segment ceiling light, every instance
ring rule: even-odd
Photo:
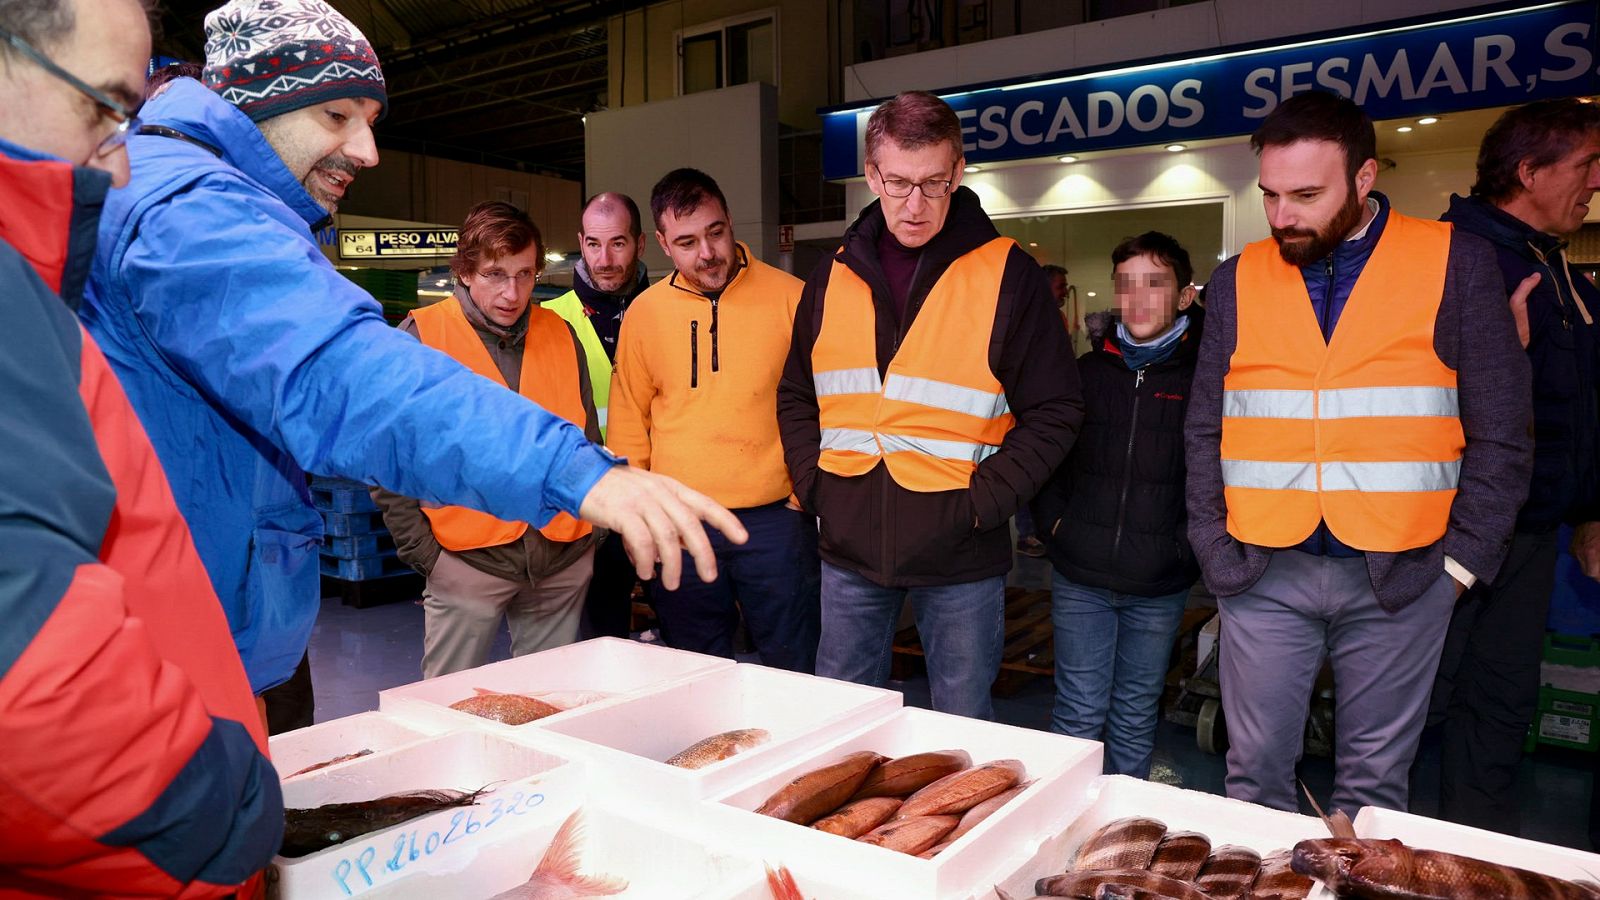
[[[1429,125],[1437,123],[1440,119],[1438,117],[1430,116],[1419,118],[1417,121],[1419,125]]]
[[[966,165],[963,169],[964,172],[969,174],[976,173],[981,171],[980,167],[976,165]]]
[[[1091,298],[1095,297],[1097,296],[1096,292],[1090,291],[1091,292],[1087,292],[1087,296]]]
[[[555,263],[562,262],[565,258],[562,253],[553,250],[545,253],[545,258],[548,262]]]
[[[1180,152],[1186,150],[1186,145],[1178,143],[1166,145],[1165,149],[1169,152]]]
[[[1073,155],[1064,155],[1058,158],[1058,161],[1062,163],[1069,164],[1074,163],[1078,161],[1078,157]]]
[[[584,115],[580,117],[580,123],[585,126],[587,122],[587,117],[588,116]]]
[[[1409,133],[1413,131],[1412,127],[1408,125],[1403,125],[1396,128],[1397,132],[1402,133]]]
[[[1032,248],[1036,248],[1039,246],[1037,242],[1029,242],[1029,247]]]

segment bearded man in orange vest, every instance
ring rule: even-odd
[[[562,512],[541,529],[524,522],[508,522],[462,506],[424,506],[418,501],[374,488],[373,493],[403,561],[426,575],[423,675],[429,678],[484,664],[504,614],[509,621],[514,657],[570,643],[577,638],[585,593],[592,576],[595,544],[591,526]],[[571,327],[556,313],[531,303],[535,283],[544,266],[545,247],[538,229],[525,212],[505,202],[484,202],[468,212],[451,266],[458,282],[452,297],[414,311],[399,328],[477,372],[581,427],[590,441],[601,439],[584,350]]]
[[[1314,91],[1285,100],[1252,136],[1271,235],[1217,268],[1207,288],[1207,329],[1201,343],[1187,422],[1189,537],[1221,614],[1220,680],[1229,740],[1227,794],[1287,811],[1298,808],[1294,780],[1312,688],[1325,658],[1333,668],[1336,710],[1334,806],[1352,815],[1363,805],[1406,810],[1409,777],[1455,597],[1476,581],[1495,579],[1531,475],[1530,370],[1517,338],[1494,253],[1486,242],[1441,223],[1402,216],[1373,188],[1377,171],[1373,124],[1353,101]]]

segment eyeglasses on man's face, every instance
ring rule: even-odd
[[[939,199],[949,195],[953,185],[953,170],[951,178],[935,179],[914,182],[901,178],[884,178],[881,168],[874,166],[878,173],[879,180],[888,196],[899,199],[909,197],[913,190],[920,190],[926,199]]]
[[[514,280],[520,285],[537,283],[539,272],[525,269],[512,274],[497,268],[494,268],[478,273],[477,278],[494,289],[502,288]]]
[[[19,36],[0,25],[0,39],[51,75],[63,81],[91,100],[102,113],[116,123],[116,128],[96,147],[96,156],[104,156],[124,145],[130,136],[140,128],[141,122],[135,111],[67,71]]]

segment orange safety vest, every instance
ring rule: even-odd
[[[1465,439],[1459,417],[1456,373],[1438,358],[1433,342],[1449,251],[1451,225],[1406,217],[1391,210],[1383,231],[1342,312],[1330,342],[1324,340],[1300,271],[1282,259],[1272,238],[1246,246],[1237,267],[1237,345],[1225,377],[1220,453],[1229,533],[1240,541],[1267,547],[1292,547],[1309,537],[1323,520],[1338,540],[1363,551],[1396,552],[1429,545],[1443,537],[1456,491]]]
[[[582,398],[577,356],[568,326],[558,315],[532,304],[523,349],[519,394],[554,414],[582,427],[586,414]],[[506,387],[505,380],[455,297],[411,311],[421,342],[444,352],[478,374]],[[502,545],[518,539],[528,530],[528,522],[505,522],[482,512],[458,506],[423,507],[438,541],[446,550],[459,551]],[[573,542],[591,533],[591,525],[561,511],[539,533],[553,542]]]
[[[1005,265],[1014,241],[998,237],[953,262],[934,285],[884,375],[880,380],[875,345],[875,310],[870,287],[843,262],[835,259],[825,294],[822,326],[811,355],[821,428],[820,469],[846,478],[865,474],[883,460],[895,482],[910,491],[931,492],[966,489],[979,462],[996,452],[1014,423],[1002,386],[989,367],[988,353]]]

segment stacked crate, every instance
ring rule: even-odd
[[[1546,636],[1542,665],[1538,709],[1530,729],[1525,749],[1531,752],[1539,744],[1593,752],[1600,748],[1600,641],[1591,636],[1579,636],[1551,633]]]
[[[313,504],[323,516],[325,528],[320,564],[322,574],[327,577],[352,582],[367,581],[412,572],[397,557],[394,543],[365,485],[344,479],[313,476],[310,485]]]

